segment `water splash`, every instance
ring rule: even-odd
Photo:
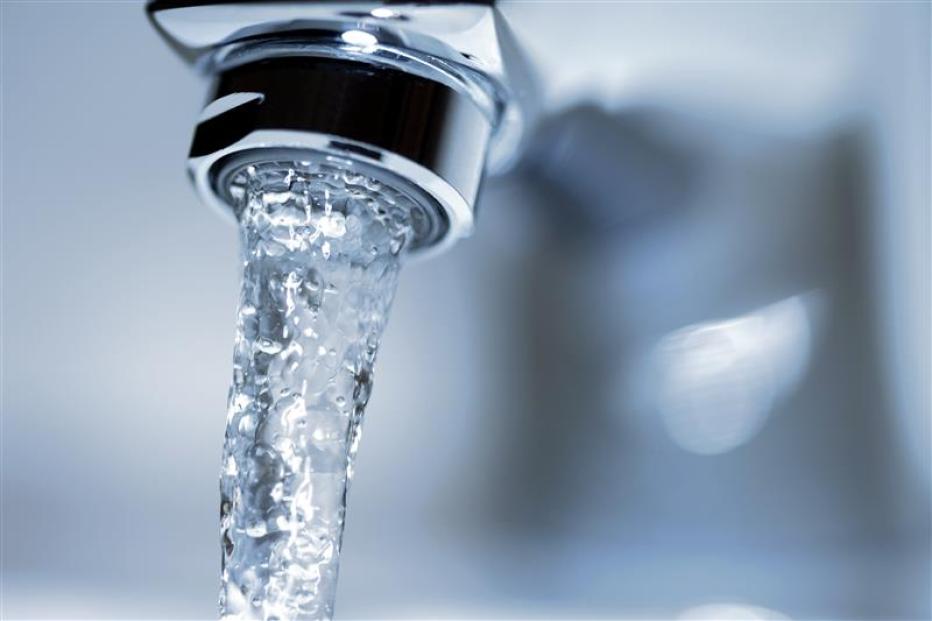
[[[360,436],[360,425],[371,388],[373,364],[396,285],[400,255],[411,236],[415,204],[376,180],[330,166],[299,162],[280,162],[249,166],[238,173],[233,183],[238,190],[244,269],[234,354],[234,378],[230,393],[221,482],[221,531],[223,562],[220,610],[222,619],[330,619],[332,614],[345,512],[345,497]]]

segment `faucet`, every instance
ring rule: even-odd
[[[404,193],[425,213],[408,248],[412,254],[437,253],[473,231],[476,198],[485,171],[502,172],[513,164],[537,115],[534,81],[509,29],[493,1],[422,3],[206,0],[150,0],[147,15],[164,40],[190,65],[213,80],[206,103],[195,128],[186,168],[202,201],[235,216],[244,190],[235,173],[249,165],[277,159],[332,162]]]
[[[486,170],[503,171],[514,162],[534,115],[532,85],[516,45],[492,3],[397,4],[393,3],[249,2],[230,0],[154,0],[146,6],[151,20],[168,43],[193,66],[213,79],[208,99],[195,127],[187,169],[202,200],[236,217],[242,236],[243,274],[220,484],[221,584],[219,603],[221,618],[332,619],[347,497],[377,350],[395,288],[401,252],[422,255],[441,251],[472,231],[478,190]]]

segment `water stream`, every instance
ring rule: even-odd
[[[332,616],[348,489],[360,435],[360,423],[371,391],[373,365],[397,281],[400,255],[411,235],[414,205],[403,196],[372,179],[330,166],[303,162],[274,162],[242,168],[234,181],[239,190],[243,275],[234,352],[234,375],[229,401],[221,480],[221,532],[223,559],[220,610],[223,619],[328,619]]]

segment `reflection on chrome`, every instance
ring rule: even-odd
[[[733,603],[722,603],[697,606],[686,610],[677,618],[682,621],[788,621],[789,617],[770,609]]]
[[[342,41],[349,45],[356,46],[362,48],[367,48],[375,46],[378,44],[378,39],[372,34],[368,32],[360,30],[349,30],[342,33],[341,36]]]
[[[813,310],[818,299],[817,293],[794,296],[732,319],[695,324],[677,330],[663,337],[655,348],[653,357],[656,373],[655,405],[670,436],[677,445],[690,452],[705,455],[725,453],[749,441],[759,432],[775,405],[794,391],[807,366],[811,350]]]

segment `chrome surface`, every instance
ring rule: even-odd
[[[488,166],[493,173],[510,167],[538,113],[539,101],[537,85],[532,71],[502,15],[491,3],[447,3],[311,2],[294,0],[283,2],[218,2],[157,0],[149,3],[148,12],[152,23],[173,48],[186,60],[205,72],[212,73],[227,65],[230,57],[242,43],[265,37],[278,38],[300,33],[302,37],[331,42],[347,54],[363,54],[386,63],[402,63],[406,70],[426,70],[432,73],[453,75],[483,109],[491,102],[495,130],[489,149]],[[340,40],[341,33],[362,31],[375,38],[371,45],[355,46]]]
[[[500,172],[510,167],[535,115],[530,74],[502,18],[491,4],[462,3],[427,6],[410,4],[286,2],[282,3],[156,1],[147,5],[151,21],[170,45],[200,72],[216,77],[211,95],[196,129],[188,169],[204,201],[215,206],[227,204],[216,182],[219,162],[239,152],[288,147],[356,163],[379,176],[394,175],[418,186],[443,227],[431,240],[413,248],[440,250],[472,232],[476,198],[484,171]]]
[[[198,192],[208,204],[230,209],[222,187],[216,184],[221,162],[240,152],[286,148],[306,151],[305,160],[313,154],[334,157],[379,178],[391,177],[420,189],[412,195],[423,198],[418,202],[435,213],[434,221],[444,223],[411,247],[413,251],[440,250],[472,232],[474,204],[483,173],[483,165],[491,127],[489,121],[467,96],[441,83],[387,67],[343,59],[283,55],[229,68],[217,77],[213,95],[195,131],[188,166]]]

